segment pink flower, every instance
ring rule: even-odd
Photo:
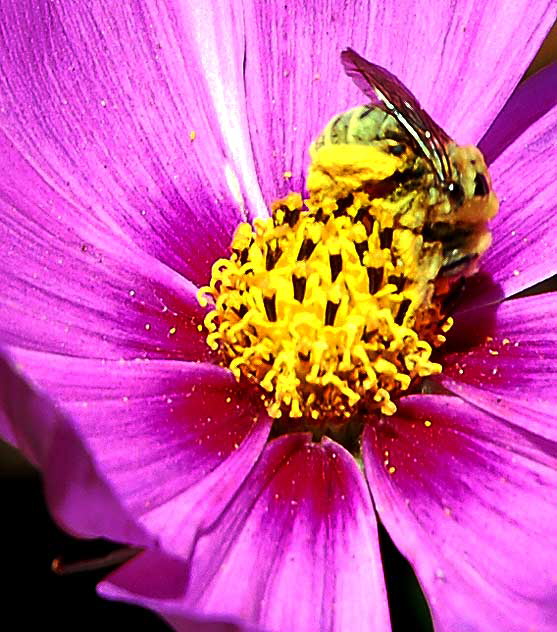
[[[152,607],[179,630],[204,620],[225,620],[267,630],[389,630],[390,622],[377,536],[377,515],[412,564],[426,594],[437,630],[552,630],[557,619],[557,343],[557,301],[553,293],[505,300],[556,273],[557,68],[553,64],[512,93],[557,15],[552,1],[430,3],[396,2],[291,3],[155,1],[115,2],[0,0],[0,230],[1,266],[0,338],[4,351],[0,382],[0,432],[43,471],[49,505],[59,522],[76,535],[106,537],[148,549],[112,575],[100,588],[103,594]],[[436,382],[443,392],[401,398],[395,416],[367,422],[361,435],[365,475],[347,449],[327,438],[316,444],[306,432],[268,439],[272,423],[255,390],[239,386],[227,370],[217,366],[198,328],[205,314],[196,301],[196,289],[208,281],[212,262],[226,253],[238,222],[267,214],[273,200],[303,187],[308,145],[332,115],[362,102],[362,95],[342,71],[338,53],[348,45],[392,71],[411,88],[435,120],[460,142],[481,144],[502,206],[492,224],[493,244],[457,315]]]

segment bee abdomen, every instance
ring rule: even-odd
[[[353,108],[334,117],[328,124],[320,136],[316,140],[313,146],[317,149],[323,145],[336,144],[370,144],[377,140],[388,138],[400,131],[394,118],[378,107],[367,105]]]

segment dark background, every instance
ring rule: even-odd
[[[167,626],[155,615],[150,612],[124,604],[105,601],[96,597],[95,584],[106,575],[108,571],[92,571],[62,576],[56,575],[51,569],[52,560],[61,557],[68,562],[93,558],[110,552],[110,545],[100,542],[86,542],[73,539],[61,532],[50,519],[44,503],[39,476],[17,453],[0,442],[0,489],[1,511],[0,517],[1,573],[5,587],[2,592],[2,628],[8,632],[12,630],[34,630],[40,620],[44,627],[54,627],[61,632],[73,630],[119,630],[123,628],[156,632],[168,630]],[[408,564],[395,548],[383,529],[381,535],[394,632],[431,632],[431,624],[428,610],[416,580]],[[552,30],[527,74],[533,73],[557,58],[557,24]]]

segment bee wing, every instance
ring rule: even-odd
[[[433,121],[414,96],[395,76],[385,69],[366,60],[353,50],[349,48],[341,52],[341,59],[346,72],[363,92],[375,104],[379,103],[387,112],[393,116],[412,138],[439,177],[441,181],[449,180],[451,176],[451,165],[444,147],[452,140],[443,129]]]

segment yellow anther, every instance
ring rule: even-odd
[[[438,345],[453,322],[442,311],[442,296],[436,297],[436,280],[442,263],[441,248],[427,243],[427,257],[423,240],[415,231],[410,217],[393,229],[394,206],[386,199],[373,199],[358,187],[371,178],[364,154],[357,170],[344,170],[342,161],[322,151],[309,175],[308,188],[314,191],[305,202],[298,193],[273,203],[273,217],[239,225],[234,236],[230,258],[214,262],[210,283],[197,292],[201,306],[214,306],[204,319],[209,346],[219,351],[235,377],[259,384],[270,416],[303,419],[310,427],[343,424],[361,409],[394,415],[396,397],[411,388],[415,379],[441,372],[440,365],[430,360],[433,347]],[[385,178],[393,169],[388,157],[377,168]],[[328,163],[338,165],[332,181],[325,171]]]

